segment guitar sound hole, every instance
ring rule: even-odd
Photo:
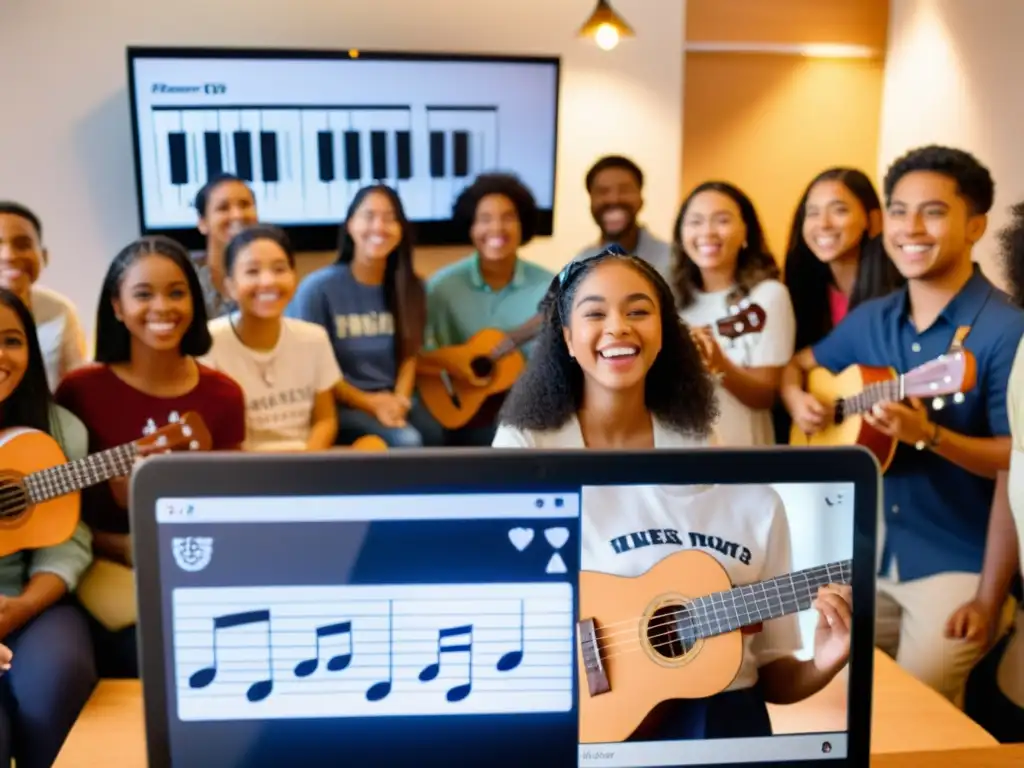
[[[27,509],[29,501],[27,491],[22,484],[8,480],[0,480],[0,520],[19,516]]]
[[[492,361],[486,357],[481,356],[473,359],[470,364],[470,368],[475,376],[482,378],[487,378],[492,374],[494,366]]]
[[[647,625],[647,638],[655,652],[664,658],[673,659],[679,658],[687,653],[693,648],[695,641],[688,629],[691,622],[687,608],[679,604],[663,606],[653,613]]]
[[[840,400],[836,400],[834,408],[834,423],[838,425],[842,423],[844,419],[845,414],[844,413],[843,402]]]

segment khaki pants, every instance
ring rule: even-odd
[[[946,622],[958,607],[974,598],[980,579],[978,574],[953,572],[902,582],[880,576],[877,581],[876,616],[876,645],[895,660],[905,670],[962,709],[965,685],[969,673],[988,649],[988,645],[945,637]],[[994,639],[1000,639],[1012,625],[1017,601],[1010,598],[1002,611]]]

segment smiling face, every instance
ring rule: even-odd
[[[645,377],[660,352],[662,343],[661,311],[655,286],[636,269],[623,262],[610,260],[598,264],[579,281],[573,300],[569,324],[563,331],[565,342],[571,355],[575,358],[590,383],[611,391],[621,391],[644,385]]]
[[[383,264],[391,253],[398,247],[402,237],[402,228],[396,211],[388,196],[378,190],[367,194],[353,213],[347,223],[347,231],[354,241],[354,259],[368,263]]]
[[[884,238],[886,251],[902,275],[908,279],[928,279],[940,276],[961,266],[965,258],[969,259],[971,249],[984,233],[987,222],[987,216],[972,214],[965,199],[958,192],[957,182],[946,175],[930,171],[914,171],[903,176],[894,186],[884,220]]]
[[[252,193],[243,182],[229,180],[216,185],[209,193],[205,212],[200,218],[198,224],[199,231],[210,239],[213,243],[222,248],[229,242],[232,237],[246,227],[258,222],[255,200]]]
[[[11,291],[24,300],[28,298],[30,287],[38,277],[45,260],[45,251],[41,245],[38,232],[30,221],[17,214],[9,213],[0,213],[0,286]]]
[[[477,205],[470,231],[470,238],[477,251],[485,261],[500,262],[514,257],[522,241],[521,224],[517,210],[512,200],[501,194],[490,194],[484,196]]]
[[[0,304],[0,403],[6,401],[14,392],[23,379],[29,363],[29,347],[25,329],[15,311],[4,304]]]
[[[264,319],[274,319],[282,316],[296,289],[297,277],[285,251],[274,241],[267,239],[257,239],[242,248],[235,258],[231,272],[226,282],[230,296],[239,304],[242,313]]]
[[[609,167],[602,170],[594,176],[589,192],[592,216],[601,230],[603,239],[610,241],[617,240],[636,226],[637,216],[643,204],[642,192],[639,181],[631,170],[619,167]]]
[[[805,206],[802,234],[805,242],[814,255],[825,264],[857,252],[869,226],[868,215],[858,198],[839,180],[823,180],[813,185],[808,194]]]
[[[718,191],[706,190],[694,196],[688,204],[681,228],[680,237],[686,255],[703,271],[731,273],[735,271],[738,255],[748,233],[739,206],[731,197]]]
[[[128,267],[123,275],[118,295],[113,301],[114,314],[125,326],[135,341],[157,351],[180,350],[181,340],[191,324],[193,317],[193,299],[185,275],[176,263],[165,256],[150,254],[138,258]]]

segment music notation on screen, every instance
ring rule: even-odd
[[[225,171],[237,175],[253,185],[261,218],[276,222],[336,222],[344,217],[352,197],[360,187],[379,181],[394,187],[402,197],[409,217],[414,220],[449,219],[455,196],[482,171],[496,169],[499,156],[499,107],[495,105],[353,105],[349,104],[289,105],[242,104],[209,106],[153,105],[152,112],[155,181],[159,194],[150,216],[156,221],[195,221],[193,203],[196,192],[209,178]]]
[[[178,718],[184,721],[312,717],[563,712],[573,709],[573,646],[574,604],[571,584],[563,583],[521,584],[182,588],[173,590],[173,632]]]

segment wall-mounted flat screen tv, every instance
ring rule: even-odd
[[[196,225],[195,194],[212,175],[225,172],[244,178],[254,191],[260,220],[286,228],[298,250],[334,250],[338,241],[338,228],[357,189],[379,181],[396,188],[421,245],[465,244],[468,233],[452,223],[452,205],[457,195],[483,171],[512,171],[534,192],[540,211],[539,235],[552,235],[560,68],[559,58],[407,53],[129,47],[126,52],[138,206],[142,233],[169,235],[195,251],[205,245]]]

